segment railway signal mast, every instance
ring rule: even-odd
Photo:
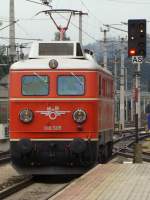
[[[137,65],[135,72],[135,87],[134,92],[135,112],[135,117],[136,137],[135,154],[135,158],[134,162],[142,162],[141,149],[141,147],[138,142],[138,128],[141,127],[141,110],[140,91],[140,66],[146,56],[146,20],[144,19],[137,19],[131,20],[133,19],[129,20],[128,21],[128,57],[132,58],[132,63]]]

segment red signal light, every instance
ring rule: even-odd
[[[135,56],[136,54],[136,49],[134,48],[130,49],[129,50],[129,56]]]

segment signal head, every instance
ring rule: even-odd
[[[146,55],[146,20],[144,19],[136,19],[132,20],[128,20],[128,55],[129,57],[134,56],[141,56],[145,57]]]

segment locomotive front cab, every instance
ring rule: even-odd
[[[69,170],[79,172],[83,169],[93,165],[97,161],[98,135],[98,122],[99,110],[97,109],[99,104],[98,93],[98,87],[99,81],[97,71],[93,66],[95,67],[95,63],[90,62],[81,55],[82,59],[67,57],[57,57],[32,59],[14,64],[10,72],[10,135],[12,159],[13,164],[18,168],[22,170],[32,170],[32,173],[41,173],[40,169],[47,167],[43,173],[55,173],[54,171],[59,168],[65,167],[65,170],[57,170],[57,173],[69,173]],[[78,50],[73,46],[72,52],[79,52],[79,48],[77,44],[74,44]],[[44,50],[44,54],[48,54]],[[95,89],[93,89],[93,85],[95,85]]]

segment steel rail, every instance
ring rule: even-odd
[[[131,144],[132,146],[135,142],[135,134],[134,137],[131,141],[130,140],[128,144],[126,144],[126,148],[123,148],[118,151],[114,152],[114,155],[118,156],[116,155],[118,155],[128,158],[133,158],[134,155],[133,148],[131,148]],[[144,152],[142,152],[142,157],[143,161],[150,162],[150,153]],[[150,137],[150,133],[141,133],[143,134],[139,134],[139,140],[141,141],[145,139],[146,138]],[[123,139],[119,141],[121,141],[125,138],[121,138]]]
[[[10,161],[11,158],[10,153],[9,151],[4,151],[6,152],[0,152],[0,164],[3,164]]]
[[[131,152],[123,152],[121,151],[116,154],[127,158],[133,158],[134,156],[135,155]],[[142,155],[142,157],[143,161],[148,162],[150,162],[150,153],[149,155],[145,156],[147,155]]]
[[[56,191],[51,193],[51,194],[48,195],[43,198],[39,199],[40,200],[48,200],[61,191],[67,187],[70,183],[68,183]]]
[[[23,189],[28,186],[32,185],[33,183],[32,177],[29,177],[20,182],[15,184],[14,185],[7,188],[1,191],[0,192],[0,200],[4,199],[9,196]]]

